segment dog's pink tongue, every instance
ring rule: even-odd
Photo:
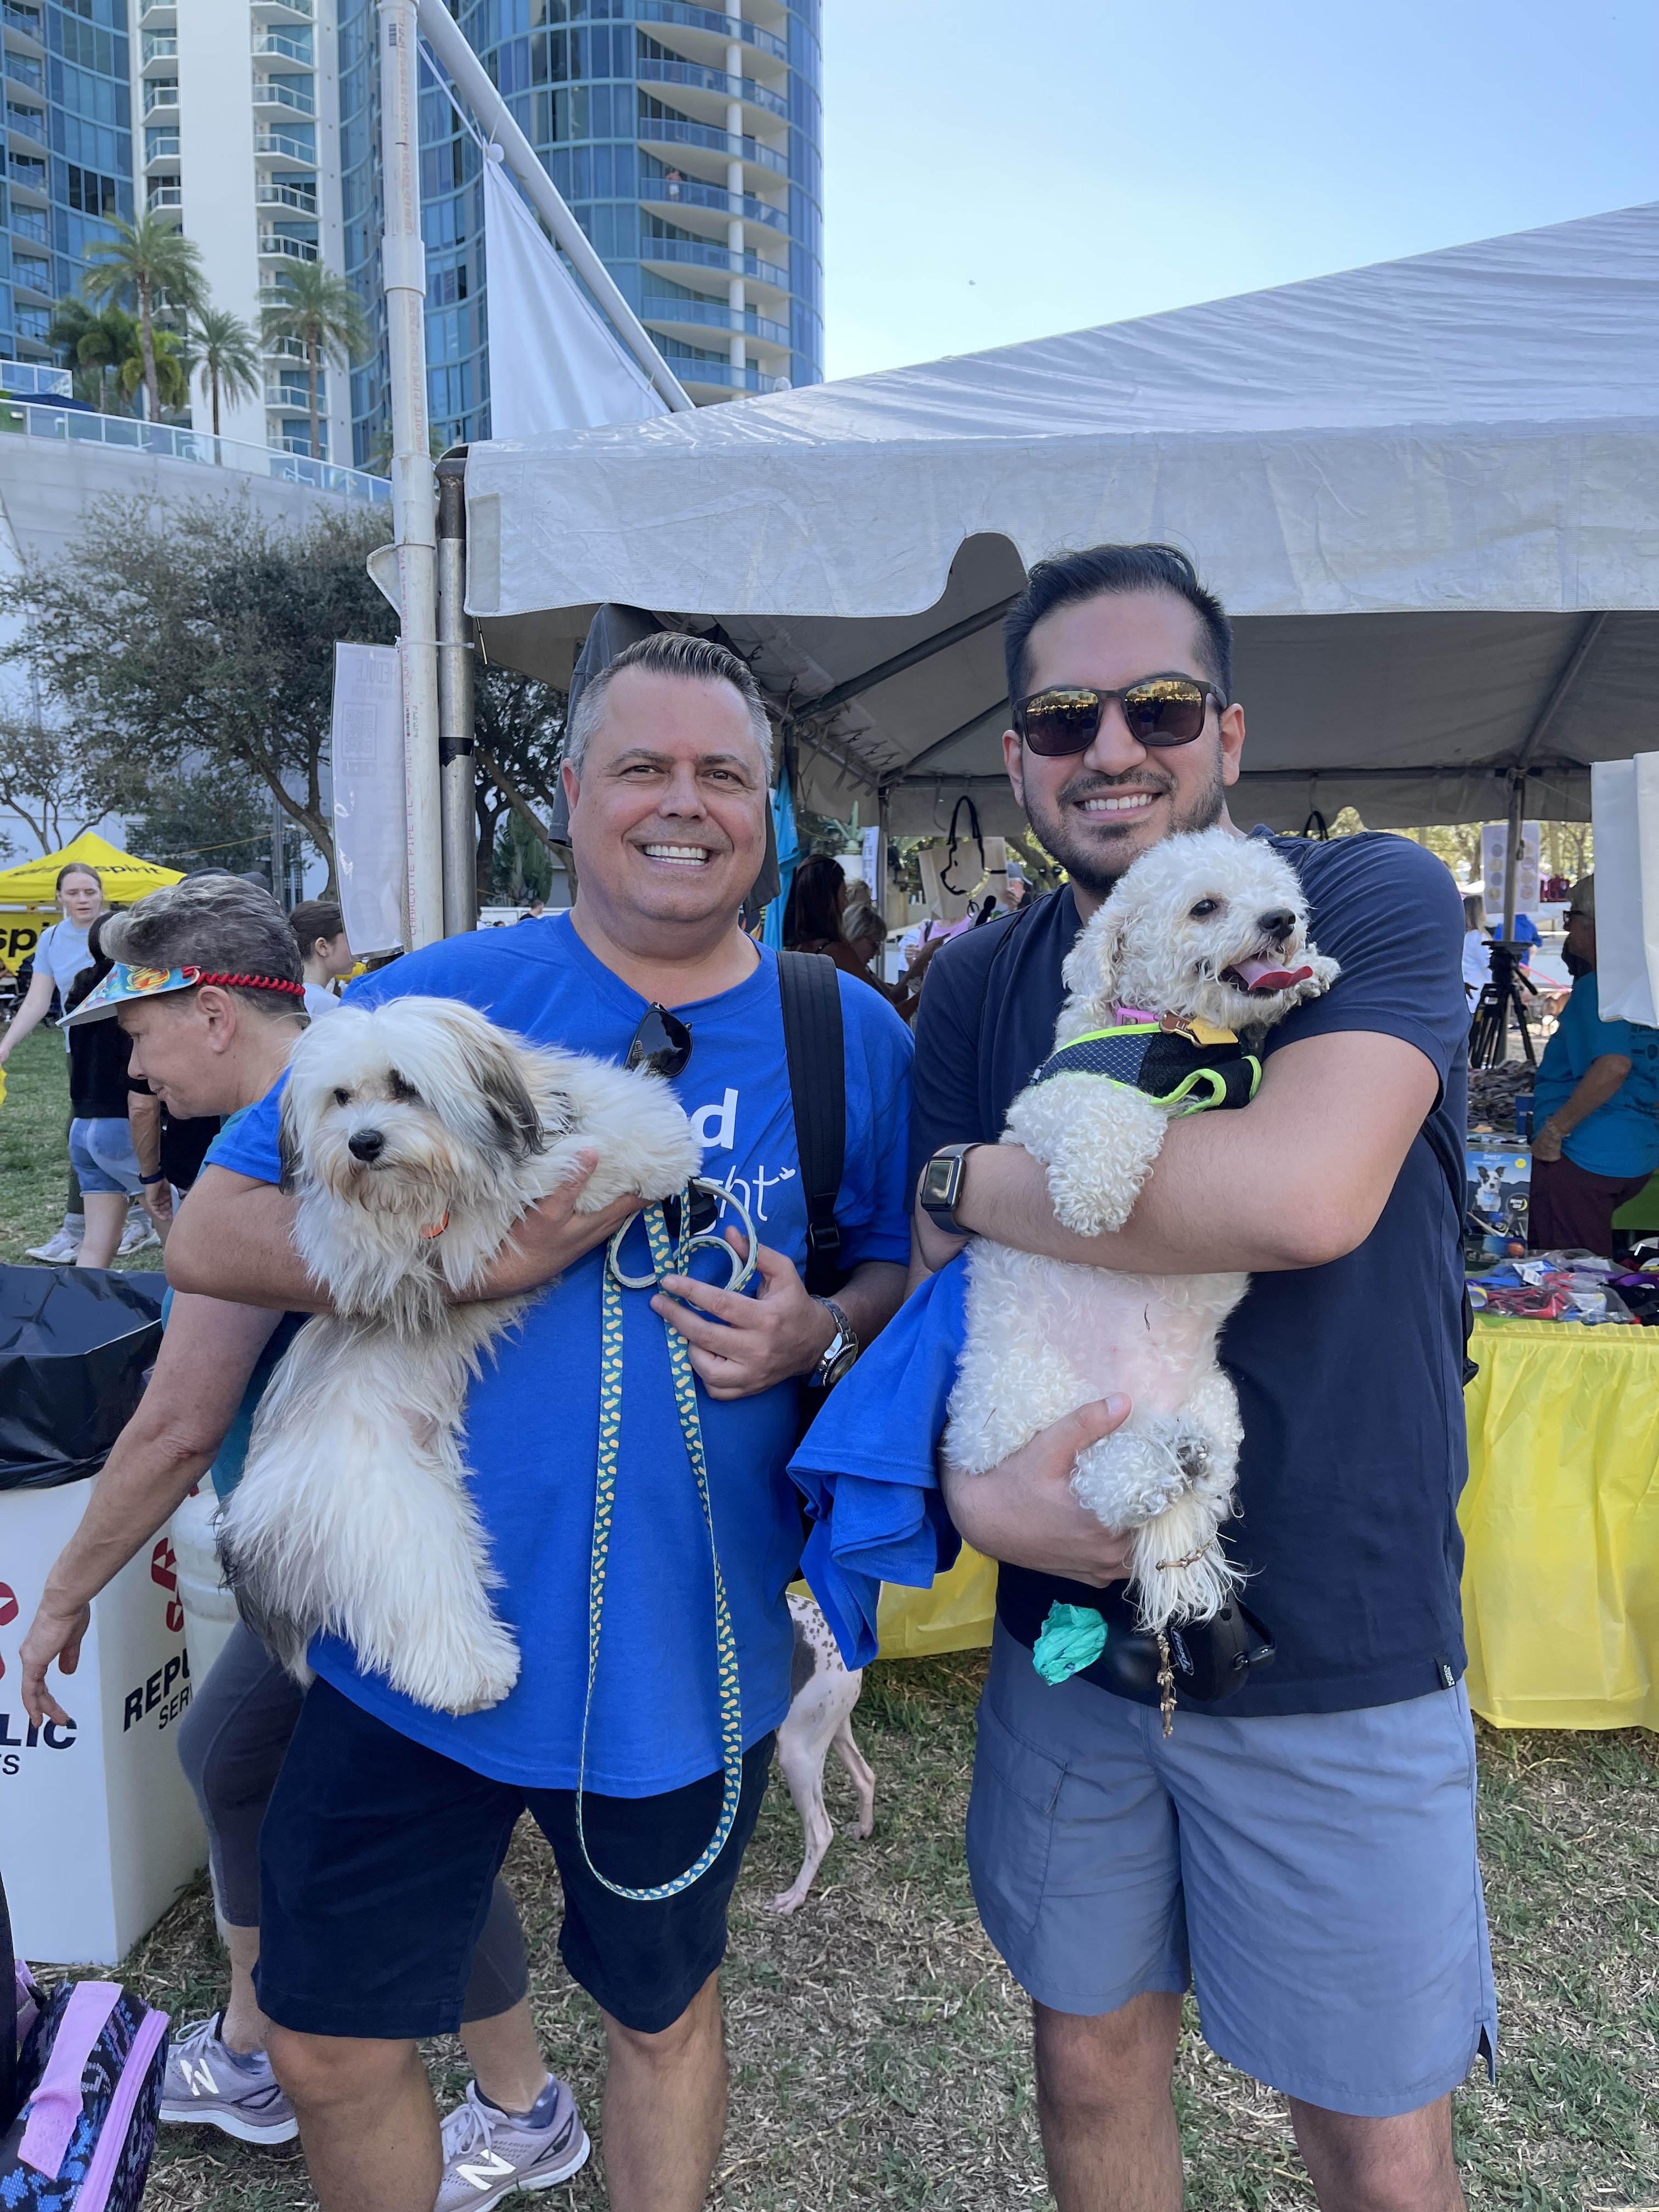
[[[1294,969],[1275,967],[1263,960],[1244,960],[1237,963],[1237,970],[1250,992],[1273,993],[1287,989],[1312,975],[1311,967],[1304,965]]]

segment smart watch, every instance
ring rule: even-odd
[[[978,1144],[968,1141],[943,1146],[928,1159],[922,1171],[919,1189],[919,1203],[936,1228],[949,1236],[963,1237],[972,1233],[957,1219],[954,1209],[960,1196],[965,1158]]]
[[[843,1377],[859,1356],[860,1346],[857,1334],[843,1310],[830,1297],[819,1297],[816,1302],[824,1308],[836,1323],[836,1332],[817,1366],[807,1379],[810,1388],[829,1389]]]

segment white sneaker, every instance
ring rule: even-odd
[[[441,2132],[444,2172],[433,2212],[489,2212],[516,2190],[532,2191],[552,2186],[570,2178],[586,2164],[591,2148],[568,2086],[556,2079],[554,2114],[548,2126],[532,2129],[481,2099],[475,2081],[468,2085],[465,2101],[443,2120]]]
[[[27,1248],[27,1256],[45,1263],[57,1265],[73,1264],[80,1250],[80,1239],[72,1237],[67,1229],[61,1228],[40,1247]]]
[[[158,2118],[170,2124],[210,2124],[241,2142],[277,2144],[293,2140],[298,2134],[298,2121],[263,2051],[239,2058],[223,2044],[219,2033],[222,2014],[185,2028],[170,2045]]]
[[[138,1218],[129,1218],[118,1249],[118,1256],[125,1256],[152,1245],[160,1245],[161,1240],[148,1215]]]

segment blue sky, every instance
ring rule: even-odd
[[[1646,0],[1389,0],[1367,6],[1348,0],[825,0],[827,374],[841,377],[1147,313],[1659,198],[1659,8]]]

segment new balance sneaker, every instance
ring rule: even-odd
[[[159,2118],[174,2124],[212,2125],[240,2142],[278,2144],[295,2138],[299,2124],[264,2052],[235,2054],[222,2042],[220,2033],[222,2013],[184,2030],[170,2046]]]
[[[515,2191],[547,2188],[571,2178],[586,2161],[591,2148],[568,2086],[554,2077],[532,2114],[523,2119],[509,2116],[480,2096],[475,2081],[468,2086],[465,2101],[443,2120],[441,2133],[444,2171],[434,2212],[489,2212]]]

